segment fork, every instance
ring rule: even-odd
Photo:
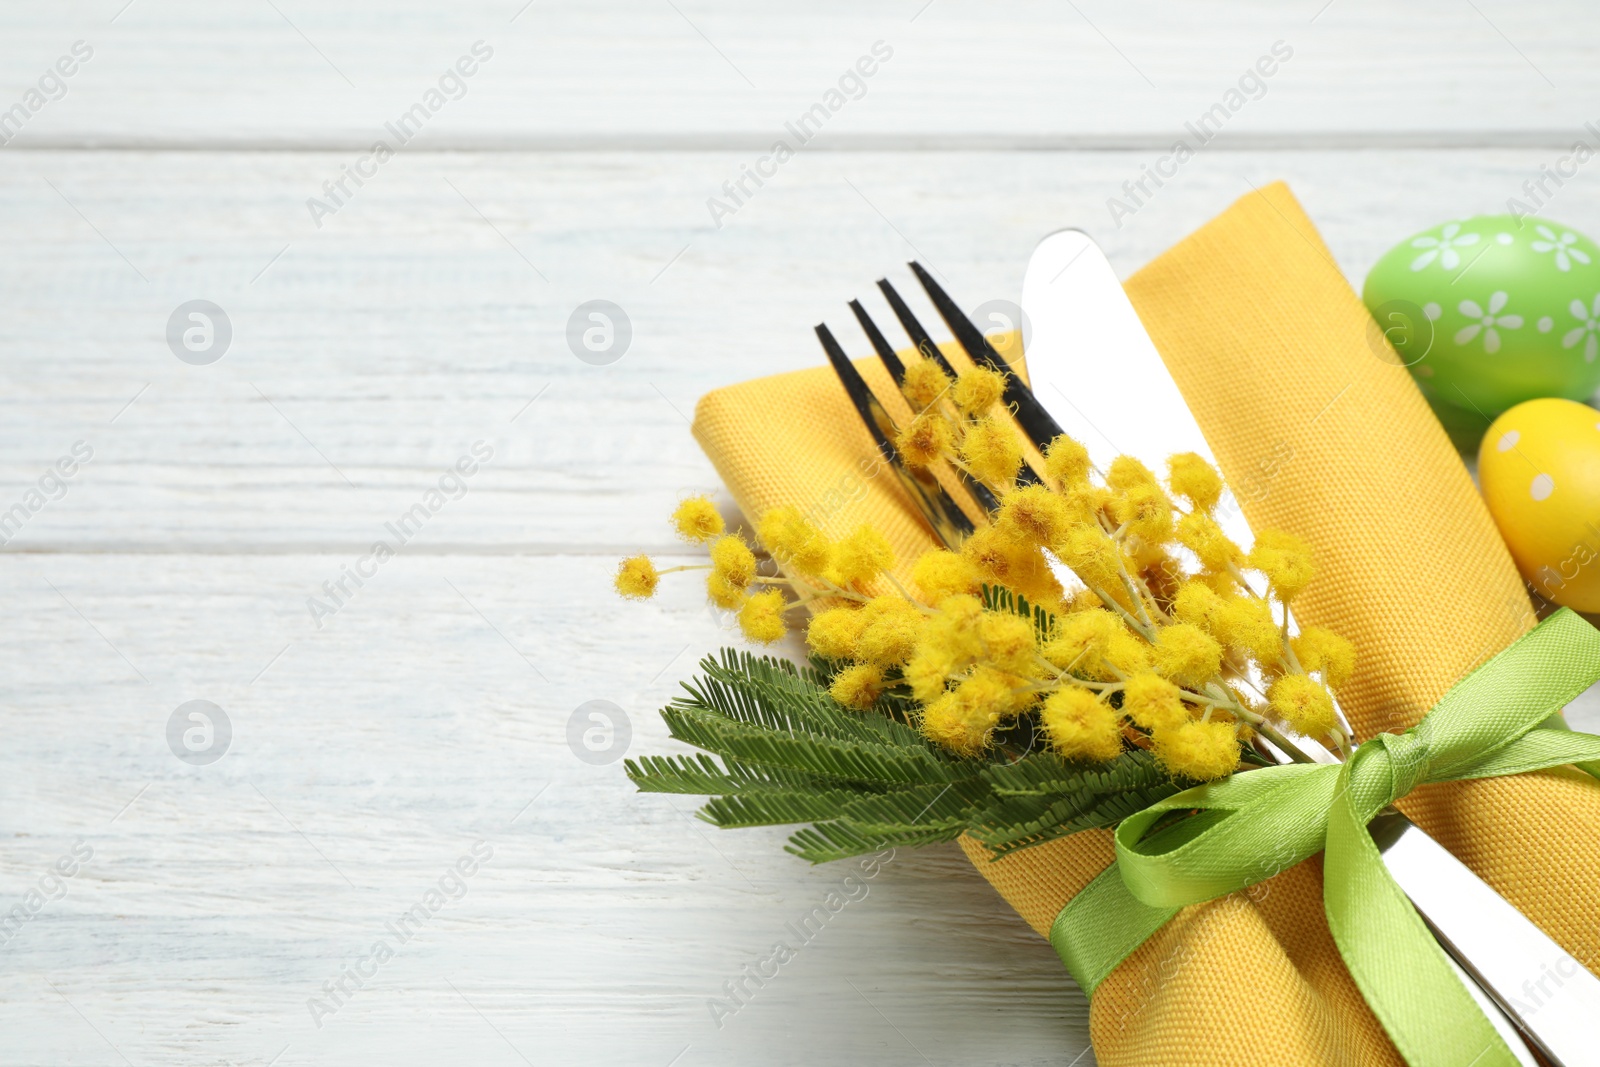
[[[909,489],[927,522],[947,548],[956,551],[976,527],[929,471],[907,466],[894,443],[899,431],[883,402],[876,396],[825,323],[814,327],[832,366],[880,450]],[[1001,400],[1022,433],[1042,455],[1063,431],[1059,424],[936,280],[917,262],[908,264],[949,329],[972,362],[1001,374],[1005,382]],[[882,278],[876,283],[918,353],[934,362],[952,379],[957,373],[892,284]],[[907,367],[857,299],[848,303],[877,355],[915,415],[918,403],[903,390]],[[995,516],[1000,503],[989,489],[957,468],[957,476],[989,520]],[[1317,742],[1286,731],[1288,740],[1303,754],[1319,762],[1339,762],[1340,754]],[[1278,763],[1291,762],[1291,755],[1257,735],[1263,754]],[[1014,484],[1019,487],[1043,481],[1025,458]],[[1052,560],[1058,577],[1072,581],[1071,571]],[[1351,729],[1341,710],[1336,709],[1340,726],[1348,736]]]
[[[1523,1041],[1537,1047],[1555,1067],[1576,1067],[1592,1053],[1585,1041],[1577,1057],[1566,1025],[1573,1015],[1547,1011],[1537,1020],[1534,1011],[1520,1010],[1518,978],[1548,971],[1547,961],[1568,961],[1571,957],[1503,898],[1398,811],[1390,810],[1373,823],[1371,832],[1391,872],[1435,934],[1465,986],[1521,1063],[1536,1064]],[[870,433],[942,544],[954,551],[977,528],[929,471],[909,468],[893,445],[899,429],[825,323],[815,329],[832,366]],[[1001,400],[1022,433],[1042,454],[1062,428],[937,281],[919,263],[908,264],[944,323],[973,364],[1001,373],[1006,384]],[[884,278],[876,283],[916,351],[953,378],[954,370],[894,287]],[[858,300],[848,305],[897,388],[902,390],[907,368]],[[1316,740],[1284,730],[1288,741],[1317,762],[1340,762],[1340,753]],[[962,483],[987,518],[992,518],[999,503],[988,489],[963,476]],[[1257,734],[1256,751],[1276,764],[1292,763],[1292,756]],[[1018,486],[1043,480],[1025,460],[1017,478]],[[1337,719],[1346,736],[1353,734],[1347,719],[1335,703]],[[1573,984],[1586,977],[1600,993],[1600,983],[1580,967]],[[1591,1008],[1600,1009],[1600,1000],[1585,989]],[[1058,576],[1067,578],[1071,572],[1059,566]],[[917,402],[904,396],[915,414]]]

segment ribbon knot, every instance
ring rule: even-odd
[[[1179,793],[1123,820],[1115,834],[1117,861],[1063,907],[1052,928],[1049,940],[1088,994],[1179,909],[1244,889],[1325,850],[1322,894],[1330,931],[1358,987],[1400,1052],[1413,1067],[1445,1067],[1471,1061],[1478,1067],[1515,1067],[1517,1062],[1455,975],[1452,965],[1387,869],[1366,827],[1374,816],[1420,784],[1498,776],[1600,760],[1600,737],[1541,726],[1600,677],[1600,631],[1563,608],[1458,682],[1415,727],[1402,734],[1381,734],[1362,744],[1345,764],[1294,764],[1250,771]],[[1169,812],[1188,813],[1178,821],[1146,836]]]
[[[1417,785],[1426,780],[1430,769],[1431,745],[1428,739],[1415,728],[1402,734],[1383,733],[1375,736],[1352,757],[1350,775],[1353,790],[1357,791],[1358,807],[1365,807],[1360,802],[1370,788],[1380,810],[1409,794]]]

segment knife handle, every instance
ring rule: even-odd
[[[1389,871],[1432,930],[1441,946],[1499,1007],[1531,1044],[1555,1067],[1581,1067],[1600,1063],[1600,980],[1465,865],[1397,811],[1379,816],[1368,827]]]

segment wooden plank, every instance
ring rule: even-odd
[[[1354,284],[1389,244],[1444,217],[1497,209],[1538,166],[1540,151],[1202,154],[1118,229],[1104,202],[1150,158],[1139,153],[803,154],[719,229],[710,226],[703,202],[739,161],[725,153],[403,154],[319,231],[296,200],[337,169],[338,155],[299,153],[21,153],[4,157],[0,193],[13,208],[0,282],[9,298],[0,341],[14,356],[0,365],[0,479],[7,507],[80,438],[96,451],[63,498],[35,514],[7,550],[262,551],[364,549],[479,439],[496,451],[466,494],[430,520],[413,551],[612,552],[666,541],[662,515],[682,492],[716,488],[716,478],[686,431],[696,398],[717,385],[821,362],[809,327],[827,318],[858,351],[866,348],[844,315],[844,301],[913,256],[929,261],[967,305],[1018,293],[1021,267],[1038,236],[1064,224],[1088,227],[1126,274],[1250,189],[1282,176],[1298,191]],[[231,350],[209,367],[180,363],[165,344],[165,322],[180,303],[202,296],[225,307],[235,326]],[[627,308],[635,336],[624,358],[608,367],[584,364],[566,346],[565,323],[579,303],[602,296]],[[1600,233],[1600,210],[1580,174],[1550,205],[1562,221]]]
[[[851,887],[840,864],[813,868],[780,851],[784,830],[717,831],[692,819],[692,798],[635,794],[618,763],[589,765],[568,745],[568,719],[586,700],[612,700],[631,723],[628,755],[676,750],[656,713],[703,653],[736,642],[701,605],[695,580],[668,580],[656,601],[626,605],[608,593],[608,561],[590,556],[541,558],[398,557],[319,633],[305,630],[301,597],[308,577],[337,572],[342,556],[123,556],[101,553],[0,559],[0,592],[21,624],[0,630],[0,730],[7,739],[7,773],[0,778],[0,904],[7,913],[75,846],[93,854],[2,948],[0,1019],[9,1063],[255,1063],[441,1062],[678,1063],[953,1062],[1068,1063],[1085,1047],[1088,1009],[1055,958],[952,847],[900,855]],[[233,740],[219,762],[193,767],[174,758],[165,730],[178,704],[211,699],[229,715]],[[403,945],[387,928],[481,840],[494,854]],[[783,940],[797,954],[732,1012],[714,1015],[708,1005]],[[334,1005],[320,987],[362,960],[372,976]],[[795,935],[832,890],[857,897]],[[1600,728],[1600,691],[1572,716],[1577,728]],[[376,940],[392,940],[393,959],[371,961]],[[309,1000],[338,1009],[313,1018]]]
[[[764,145],[825,96],[877,40],[894,53],[859,95],[830,112],[822,140],[881,146],[886,135],[906,143],[965,144],[982,135],[1013,144],[1164,143],[1216,104],[1277,40],[1293,53],[1258,98],[1236,108],[1224,124],[1228,138],[1446,134],[1478,145],[1538,136],[1558,147],[1580,132],[1600,81],[1588,51],[1600,14],[1577,0],[1466,4],[1429,0],[1399,7],[1324,0],[1286,7],[1211,1],[1181,5],[1026,2],[999,7],[966,0],[915,0],[869,5],[833,1],[785,10],[702,0],[672,5],[644,0],[575,5],[476,0],[440,7],[417,0],[370,9],[325,7],[296,0],[231,8],[194,0],[80,2],[8,11],[0,51],[12,99],[79,39],[96,50],[62,99],[40,110],[17,140],[18,145],[332,145],[362,150],[480,39],[495,52],[459,99],[442,103],[420,136],[431,147],[690,146],[712,142]]]
[[[953,847],[896,857],[843,891],[857,898],[793,934],[849,872],[839,865],[812,868],[780,851],[783,830],[717,831],[692,819],[693,798],[635,794],[618,764],[588,765],[568,747],[567,719],[587,699],[614,700],[632,722],[631,754],[674,750],[656,713],[701,654],[730,639],[698,602],[698,582],[669,583],[658,602],[625,605],[608,593],[606,560],[397,558],[321,634],[305,635],[298,598],[304,575],[337,571],[340,557],[131,557],[100,554],[0,560],[0,587],[21,625],[0,632],[0,725],[8,739],[7,775],[0,776],[0,903],[9,911],[79,838],[93,857],[4,947],[0,1008],[8,1063],[239,1063],[292,1065],[347,1062],[632,1063],[685,1063],[924,1062],[910,1043],[941,1059],[1048,1064],[1069,1061],[1086,1041],[1086,1006],[1047,946],[1028,931]],[[228,754],[209,766],[186,766],[167,748],[166,721],[181,701],[212,699],[233,723]],[[387,929],[481,839],[494,853],[413,940],[401,945]],[[307,1002],[386,937],[396,954],[317,1026]],[[797,955],[717,1025],[707,1004],[782,939]]]
[[[845,866],[810,867],[781,852],[782,830],[717,831],[690,819],[691,798],[635,794],[617,764],[590,766],[567,744],[570,714],[590,698],[616,702],[630,721],[629,753],[674,751],[655,712],[700,655],[733,640],[699,603],[698,581],[668,581],[657,601],[633,606],[611,597],[603,558],[398,557],[319,633],[305,632],[299,602],[307,577],[337,572],[344,557],[57,555],[0,559],[0,590],[21,624],[0,631],[0,727],[8,740],[8,771],[0,779],[0,902],[9,911],[81,839],[94,856],[5,946],[0,1012],[9,1063],[228,1062],[293,1065],[329,1062],[600,1062],[709,1064],[924,1061],[910,1043],[940,1062],[1070,1063],[1086,1042],[1086,1006],[1050,952],[951,848],[895,856],[802,945],[791,929],[844,884]],[[494,849],[465,889],[317,1026],[307,1003],[357,961],[480,839]],[[217,702],[233,723],[229,751],[211,766],[189,766],[173,757],[165,731],[174,708],[193,698]],[[798,955],[718,1025],[708,1005],[783,940]],[[1600,729],[1600,693],[1588,693],[1573,726]]]

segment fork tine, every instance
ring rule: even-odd
[[[957,373],[943,356],[936,345],[895,289],[886,279],[880,279],[877,283],[915,346],[923,355],[936,359],[943,370],[954,379]],[[1042,444],[1038,440],[1033,427],[1022,420],[1013,387],[1020,387],[1027,398],[1045,419],[1049,419],[1032,395],[1008,369],[1003,362],[998,362],[998,370],[1005,377],[1006,385],[1002,398],[1018,424],[1042,452],[1049,440],[1053,440],[1053,435]],[[1016,479],[1016,484],[1023,486],[1041,483],[1042,479],[1028,463],[1024,461]]]
[[[906,374],[906,368],[887,340],[858,300],[851,300],[850,306],[881,360],[885,365],[910,406],[916,412],[918,404],[909,396],[905,395],[903,385]],[[959,479],[985,513],[993,515],[998,509],[1000,503],[987,486],[973,479],[958,466],[956,472]]]
[[[913,345],[924,357],[935,360],[944,372],[952,378],[956,377],[956,372],[892,285],[887,279],[879,279],[876,284],[887,300]]]
[[[971,359],[1004,375],[1006,379],[1004,401],[1012,409],[1017,422],[1042,452],[1062,431],[1059,424],[1039,403],[1032,392],[1001,358],[976,325],[971,322],[933,277],[918,262],[910,262],[910,266],[946,324]]]
[[[832,366],[883,457],[889,462],[935,534],[948,549],[956,550],[976,528],[929,471],[912,470],[906,466],[892,440],[896,432],[893,421],[825,324],[817,324],[815,330]]]
[[[878,356],[890,373],[897,387],[903,383],[907,370],[892,347],[858,300],[848,302],[851,309]]]

